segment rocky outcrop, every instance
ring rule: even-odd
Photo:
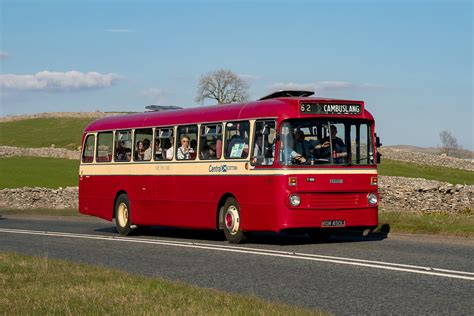
[[[474,185],[454,185],[449,183],[430,180],[387,176],[379,176],[379,191],[381,198],[380,207],[382,210],[397,211],[414,211],[437,212],[447,212],[454,213],[465,212],[473,209],[473,201]]]
[[[430,154],[398,149],[387,148],[381,147],[380,151],[382,154],[382,165],[383,163],[383,159],[395,160],[409,162],[416,164],[426,165],[433,166],[440,166],[444,167],[455,168],[467,170],[474,171],[474,161],[470,159],[463,159],[439,155]]]
[[[465,212],[473,209],[473,201],[474,185],[454,185],[447,183],[422,179],[416,179],[397,177],[380,176],[379,191],[381,196],[380,209],[390,211],[413,211],[436,212],[445,212],[456,213]],[[72,208],[76,209],[78,206],[78,187],[71,187],[55,189],[37,188],[26,188],[6,189],[0,190],[0,208],[22,209],[39,208],[62,209]]]
[[[62,148],[47,147],[37,148],[26,148],[6,146],[0,146],[0,158],[12,157],[16,156],[39,157],[63,158],[67,159],[76,160],[80,159],[80,150],[70,150]]]
[[[33,188],[23,187],[25,188],[7,189],[0,190],[0,208],[7,209],[78,209],[78,187],[70,187],[54,189],[42,188],[35,187]]]

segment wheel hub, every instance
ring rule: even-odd
[[[240,220],[238,211],[236,207],[232,205],[226,210],[226,212],[224,218],[226,228],[229,232],[229,233],[233,235],[237,233],[239,229],[240,224]]]
[[[124,227],[127,225],[128,219],[129,214],[127,205],[123,202],[119,204],[117,215],[117,220],[119,224],[120,227]]]

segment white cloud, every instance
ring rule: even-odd
[[[78,90],[100,88],[104,88],[109,87],[117,81],[121,79],[119,75],[111,73],[107,74],[103,74],[95,72],[82,73],[78,71],[58,72],[42,71],[32,75],[20,75],[10,74],[0,75],[0,88],[4,89],[15,90],[46,91],[46,90],[59,91]]]
[[[149,89],[142,90],[139,94],[144,97],[150,102],[153,104],[158,105],[163,105],[163,104],[165,100],[165,92],[162,90],[158,88],[147,88]]]
[[[274,91],[277,90],[308,90],[317,92],[326,91],[338,91],[354,89],[378,89],[383,87],[375,85],[366,83],[362,84],[346,81],[320,81],[312,83],[302,83],[304,84],[296,83],[275,83],[270,86],[270,90]]]
[[[104,30],[107,32],[116,33],[129,33],[133,31],[131,29],[119,28],[110,28],[112,29],[108,29]]]
[[[259,80],[261,77],[257,75],[247,74],[237,74],[238,76],[239,77],[245,81],[248,81],[246,82],[252,81]]]
[[[2,60],[10,57],[9,53],[2,51],[0,51],[0,60]]]

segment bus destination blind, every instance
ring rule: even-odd
[[[301,102],[300,105],[300,112],[303,114],[335,114],[356,115],[361,114],[362,110],[362,106],[359,104],[335,104],[325,103],[305,102]]]

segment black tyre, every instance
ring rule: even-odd
[[[130,217],[130,203],[127,194],[121,194],[117,199],[115,205],[115,222],[118,233],[123,236],[127,236],[131,234],[134,230],[132,227]]]
[[[240,208],[239,204],[235,198],[230,197],[226,201],[224,205],[220,210],[219,221],[219,227],[223,229],[226,238],[230,243],[237,244],[245,241],[246,237],[244,233],[241,228],[240,221]]]

